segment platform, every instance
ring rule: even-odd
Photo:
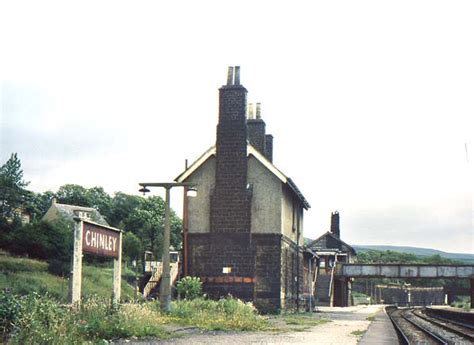
[[[398,345],[399,341],[394,327],[390,319],[386,313],[384,309],[383,309],[377,313],[374,320],[371,324],[359,343],[359,344],[366,345],[391,344]]]

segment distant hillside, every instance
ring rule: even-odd
[[[461,261],[467,264],[474,264],[474,254],[462,253],[451,253],[445,252],[438,250],[433,249],[403,246],[377,245],[352,245],[352,247],[356,249],[357,252],[366,252],[370,250],[387,251],[387,250],[404,253],[413,254],[419,256],[427,256],[440,255],[441,257]]]

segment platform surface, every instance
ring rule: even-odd
[[[391,344],[398,345],[399,341],[394,327],[391,321],[386,313],[384,309],[383,309],[377,313],[374,320],[371,324],[359,343],[363,345],[387,344]]]

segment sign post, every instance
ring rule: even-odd
[[[70,287],[70,302],[73,304],[80,304],[82,279],[82,256],[84,252],[99,256],[111,257],[114,258],[113,296],[113,301],[119,304],[121,295],[121,271],[122,249],[122,234],[121,230],[92,222],[76,217],[74,229],[74,250],[72,264],[72,277]]]
[[[113,288],[113,299],[114,303],[119,303],[121,298],[121,272],[122,252],[121,248],[122,244],[122,234],[123,233],[119,232],[119,240],[118,238],[120,249],[118,252],[118,257],[114,259],[114,267]]]
[[[82,220],[75,219],[74,228],[74,248],[72,262],[72,274],[70,286],[71,292],[70,291],[71,304],[79,304],[81,296],[82,270],[82,227],[83,225]]]

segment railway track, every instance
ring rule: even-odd
[[[450,320],[446,317],[441,318],[433,313],[426,313],[424,308],[410,308],[398,309],[395,307],[387,307],[387,313],[390,317],[399,336],[401,342],[405,344],[474,344],[474,326],[469,319],[472,315],[467,314],[464,318],[459,314],[455,317],[468,322],[462,322]]]

